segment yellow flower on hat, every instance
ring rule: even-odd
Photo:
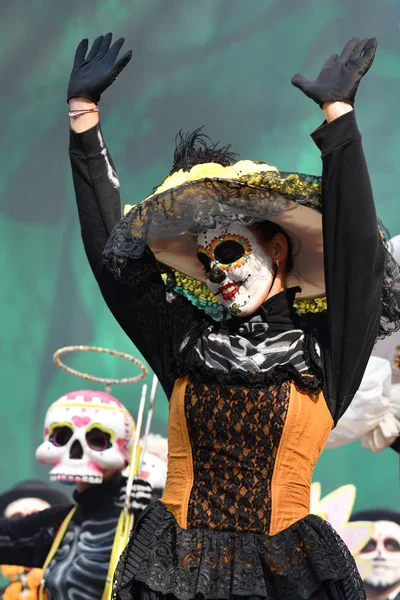
[[[165,180],[155,191],[155,195],[165,191],[184,184],[190,181],[189,172],[186,172],[181,169],[168,177]]]
[[[212,178],[225,177],[225,171],[230,167],[225,167],[217,163],[201,163],[193,166],[188,174],[191,181],[194,181],[206,178]]]
[[[279,173],[277,168],[266,163],[256,163],[250,160],[242,160],[229,167],[226,168],[227,170],[234,169],[236,177],[238,176],[247,175],[251,173],[259,173],[272,172]]]
[[[123,216],[126,216],[130,211],[133,207],[135,205],[127,204],[125,206],[124,204]]]
[[[167,177],[165,181],[156,189],[155,194],[158,194],[168,190],[190,182],[210,178],[230,180],[235,180],[239,177],[253,173],[278,172],[277,168],[264,163],[256,163],[250,160],[243,160],[229,166],[224,166],[217,163],[201,163],[193,166],[189,172],[180,170]]]

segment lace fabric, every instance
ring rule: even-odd
[[[382,311],[380,323],[380,328],[378,338],[381,339],[400,329],[400,268],[392,254],[392,249],[388,233],[380,221],[379,226],[383,240],[385,240],[384,249],[384,271],[382,287],[382,297],[381,301]]]
[[[202,529],[181,529],[161,502],[149,507],[138,524],[136,532],[131,538],[117,568],[114,590],[115,600],[154,600],[164,598],[182,600],[228,600],[244,598],[252,598],[274,600],[322,599],[365,600],[364,589],[354,561],[344,543],[328,523],[312,514],[273,537],[250,533],[235,533]]]
[[[342,581],[332,583],[328,582],[324,583],[322,588],[310,597],[310,600],[341,600],[345,598],[351,598],[353,597],[348,595]],[[135,586],[134,597],[138,600],[177,600],[177,597],[173,594],[164,594],[152,590],[144,584],[138,582]],[[245,596],[245,600],[263,600],[260,596],[256,595]],[[244,596],[231,595],[229,600],[243,600]],[[198,596],[196,600],[203,600],[203,596]]]
[[[276,217],[299,204],[320,210],[321,202],[320,178],[298,174],[282,174],[284,179],[272,172],[258,174],[263,183],[247,180],[238,181],[209,178],[176,187],[154,195],[132,208],[126,216],[122,218],[112,232],[104,252],[105,256],[111,254],[136,258],[141,256],[150,237],[161,238],[180,236],[184,231],[196,235],[204,229],[215,227],[216,223],[229,225],[233,222],[239,222],[246,225],[261,221],[269,217]]]
[[[191,377],[185,392],[185,406],[189,437],[197,442],[192,447],[194,482],[191,492],[188,509],[188,527],[216,529],[223,531],[246,531],[258,533],[269,530],[271,514],[271,484],[276,457],[287,414],[291,386],[287,382],[275,387],[256,389],[245,386],[220,386]]]

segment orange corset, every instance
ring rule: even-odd
[[[179,526],[185,529],[200,528],[230,531],[245,531],[275,535],[309,514],[310,491],[313,469],[322,451],[333,424],[332,418],[322,393],[315,397],[299,392],[294,385],[287,382],[268,388],[225,385],[201,382],[186,375],[176,381],[171,399],[168,429],[169,448],[167,481],[162,501],[174,516]]]

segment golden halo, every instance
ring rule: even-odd
[[[105,385],[108,392],[111,385],[124,385],[137,383],[146,377],[148,373],[148,369],[141,361],[129,354],[106,348],[91,346],[75,345],[61,348],[56,351],[53,356],[53,360],[58,367],[70,374],[87,380],[101,383]],[[99,377],[84,373],[67,366],[62,362],[60,357],[71,352],[91,352],[107,354],[121,358],[139,366],[141,373],[138,375],[133,377],[116,379]]]

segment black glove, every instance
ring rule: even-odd
[[[354,105],[355,96],[361,79],[368,71],[373,62],[378,41],[374,38],[359,41],[359,38],[352,38],[346,45],[339,56],[336,53],[327,59],[320,73],[315,81],[306,80],[301,74],[294,75],[291,81],[293,85],[301,90],[309,97],[321,106],[326,102],[335,101],[342,101]]]
[[[124,42],[124,38],[120,38],[110,47],[113,34],[109,33],[104,36],[99,37],[94,41],[87,58],[88,39],[83,39],[79,44],[76,50],[73,67],[68,85],[67,96],[68,101],[73,97],[84,97],[98,104],[101,94],[109,87],[129,62],[132,56],[132,51],[129,51],[116,62],[117,57]]]
[[[131,510],[135,516],[135,521],[140,515],[142,511],[151,503],[152,497],[152,487],[150,483],[139,477],[135,477],[134,480],[130,498],[130,506]],[[116,506],[123,508],[125,505],[126,492],[127,478],[123,477],[121,483],[121,487],[119,496],[115,501]]]

